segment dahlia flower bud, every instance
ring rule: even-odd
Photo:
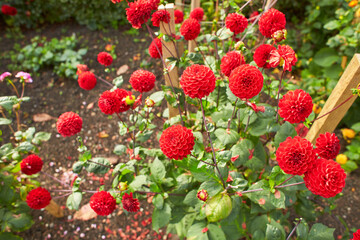
[[[155,103],[152,99],[148,98],[145,100],[145,105],[150,108],[151,106],[152,108],[155,104]]]
[[[84,72],[89,71],[89,69],[87,65],[83,64],[78,64],[77,66],[77,70],[76,75],[80,75]]]
[[[336,162],[337,162],[341,165],[346,164],[348,160],[347,156],[344,154],[340,154],[336,156]]]
[[[128,185],[127,182],[120,182],[119,185],[119,189],[120,191],[124,191],[128,189]]]
[[[197,193],[197,198],[202,201],[206,202],[208,198],[208,196],[209,196],[207,191],[203,189],[201,191],[200,189]]]
[[[126,104],[129,105],[133,105],[135,101],[135,96],[133,95],[129,96],[126,96],[125,101]]]
[[[281,42],[281,41],[286,39],[287,37],[287,30],[285,29],[281,29],[283,30],[279,30],[275,32],[271,35],[272,37],[275,42]]]
[[[237,50],[242,51],[246,49],[245,45],[243,41],[239,41],[237,42],[236,42],[235,46],[235,50]]]

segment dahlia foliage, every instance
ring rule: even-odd
[[[288,221],[286,213],[291,207],[297,218],[304,218],[297,225],[308,231],[305,221],[311,219],[303,212],[308,209],[314,215],[316,205],[308,199],[317,197],[330,198],[341,193],[345,185],[346,173],[334,159],[340,151],[339,139],[333,133],[323,133],[312,143],[304,137],[315,118],[312,97],[289,79],[293,73],[297,60],[294,50],[283,42],[286,37],[286,20],[284,14],[273,8],[253,13],[249,16],[230,8],[218,12],[226,24],[222,28],[215,18],[213,26],[205,23],[209,15],[201,7],[190,12],[175,10],[176,32],[158,33],[158,27],[173,20],[168,10],[158,10],[159,0],[136,0],[127,4],[126,16],[133,28],[146,28],[149,32],[149,62],[164,64],[161,69],[136,69],[127,80],[122,76],[115,78],[112,85],[103,75],[109,72],[95,74],[84,64],[78,66],[78,83],[84,95],[87,90],[98,91],[97,105],[102,114],[116,121],[122,143],[115,146],[114,153],[120,156],[119,161],[114,167],[106,158],[92,156],[92,151],[86,147],[80,136],[84,136],[82,116],[72,112],[63,113],[57,120],[57,130],[64,138],[78,135],[80,158],[73,165],[73,172],[77,174],[83,171],[99,174],[112,173],[112,182],[95,189],[77,175],[71,183],[73,191],[69,198],[67,206],[72,209],[79,209],[82,194],[91,194],[90,207],[99,215],[106,216],[121,208],[132,214],[140,210],[142,199],[151,197],[154,204],[152,223],[154,230],[167,226],[167,231],[189,239],[230,239],[285,239],[295,224]],[[45,207],[51,200],[50,192],[42,188],[36,188],[28,193],[26,200],[30,208],[39,209]],[[30,155],[23,158],[20,171],[29,175],[39,173],[44,162],[36,155]],[[107,66],[114,65],[112,55],[101,51],[98,56],[98,63]],[[190,51],[180,52],[179,41],[187,45],[188,41],[196,42],[196,48]],[[164,60],[162,52],[170,45],[177,48],[172,57]],[[178,71],[179,79],[172,78],[171,71]],[[320,232],[315,225],[312,230],[315,237]],[[104,83],[109,88],[105,91],[97,86]],[[126,80],[130,85],[121,87],[122,80]],[[170,79],[164,87],[164,76]],[[155,28],[149,26],[150,20]]]

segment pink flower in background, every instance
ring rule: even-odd
[[[0,83],[2,81],[7,77],[13,75],[9,72],[5,72],[1,74],[0,77]]]
[[[32,83],[33,81],[30,74],[29,73],[20,71],[20,72],[17,73],[15,77],[19,78],[24,79],[26,83]]]

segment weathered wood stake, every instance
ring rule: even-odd
[[[48,213],[57,218],[59,218],[64,217],[63,210],[54,200],[51,200],[49,205],[45,207],[45,209]]]
[[[194,40],[190,40],[188,43],[188,49],[189,53],[194,52],[195,52],[196,44],[196,39]],[[191,3],[191,11],[196,8],[201,6],[200,4],[200,0],[192,0]]]

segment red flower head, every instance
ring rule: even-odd
[[[135,212],[139,211],[140,207],[139,204],[140,206],[138,199],[134,198],[133,197],[133,193],[128,194],[126,193],[125,193],[122,198],[122,201],[123,207],[126,211],[131,212]]]
[[[87,65],[83,64],[78,64],[77,66],[77,70],[76,74],[79,75],[80,75],[84,72],[89,71],[89,69]]]
[[[80,87],[86,90],[90,90],[94,88],[96,86],[97,80],[95,76],[92,72],[88,71],[84,71],[78,78],[78,83]]]
[[[271,8],[260,17],[259,24],[259,29],[262,35],[268,38],[271,38],[271,35],[276,31],[284,29],[286,24],[286,20],[285,15],[281,12],[273,8]]]
[[[151,57],[157,59],[157,58],[161,58],[162,52],[162,44],[160,39],[159,38],[155,38],[150,45],[148,50]],[[160,55],[159,53],[160,50]]]
[[[312,99],[310,95],[304,91],[300,89],[298,89],[294,91],[290,91],[285,94],[279,102],[279,113],[280,117],[284,118],[284,120],[289,122],[293,124],[294,123],[299,123],[305,121],[306,118],[311,114],[313,107]]]
[[[238,97],[242,99],[249,99],[259,94],[263,86],[263,76],[261,72],[255,67],[247,64],[243,64],[238,67],[232,71],[229,80],[229,87],[233,94]]]
[[[73,112],[65,112],[58,118],[56,126],[57,126],[57,130],[63,137],[67,137],[72,136],[80,132],[82,128],[83,119],[77,114]]]
[[[280,167],[285,173],[290,174],[297,175],[301,175],[312,168],[316,159],[316,155],[313,149],[313,145],[309,141],[298,136],[293,137],[295,138],[288,137],[284,142],[281,142],[276,152],[276,159]]]
[[[195,139],[191,130],[184,127],[180,125],[174,125],[164,130],[161,136],[159,141],[160,143],[160,147],[162,151],[168,158],[172,159],[181,160],[189,155],[193,149],[195,143],[194,141]]]
[[[208,196],[209,196],[207,191],[203,189],[201,191],[200,189],[197,193],[197,198],[202,201],[206,202],[208,198]]]
[[[332,160],[327,160],[323,158],[315,160],[314,167],[305,173],[304,179],[306,187],[314,194],[319,195],[325,198],[333,197],[340,193],[345,186],[346,175],[344,171],[338,163]]]
[[[2,5],[1,10],[4,15],[16,16],[15,15],[17,14],[17,9],[14,7],[12,7],[8,5]]]
[[[22,161],[20,164],[21,168],[21,170],[24,174],[29,175],[35,174],[41,171],[43,165],[43,161],[42,160],[39,156],[33,154],[28,156],[24,159]]]
[[[252,12],[249,18],[249,19],[251,22],[251,23],[255,22],[256,19],[259,14],[259,12],[257,11],[253,11],[255,12]]]
[[[181,24],[180,31],[181,35],[183,35],[185,40],[192,40],[196,39],[200,32],[201,28],[200,24],[196,19],[190,18],[186,20],[185,20],[182,25]]]
[[[299,137],[306,137],[307,134],[309,130],[303,123],[299,123],[295,128],[296,131]]]
[[[129,3],[129,8],[126,8],[126,13],[128,21],[129,21],[133,28],[138,29],[149,19],[151,15],[151,11],[155,9],[157,5],[155,1],[143,0],[137,0]]]
[[[221,66],[220,64],[221,71],[225,76],[229,77],[232,71],[233,70],[239,66],[243,64],[246,64],[245,59],[241,53],[237,51],[230,51],[232,52],[228,52],[221,60]]]
[[[45,207],[50,204],[51,199],[52,199],[50,194],[46,189],[39,187],[38,188],[31,190],[28,194],[26,198],[26,201],[29,207],[33,209],[41,209]]]
[[[184,18],[184,13],[180,10],[177,9],[175,10],[174,11],[175,24],[178,24],[183,22]]]
[[[90,207],[99,215],[105,216],[110,214],[115,210],[116,206],[116,201],[114,197],[109,193],[105,191],[99,191],[101,192],[97,192],[91,197],[90,202]]]
[[[360,240],[360,229],[359,229],[353,234],[353,238],[349,240]]]
[[[292,66],[295,66],[297,59],[294,51],[290,46],[286,45],[279,45],[277,50],[271,50],[269,63],[271,67],[276,67],[280,65],[280,66],[284,68],[284,71],[292,71]]]
[[[196,8],[195,8],[191,11],[190,16],[190,18],[196,19],[198,21],[202,21],[204,16],[204,10],[200,7]]]
[[[121,101],[121,100],[114,90],[112,93],[110,90],[103,92],[98,101],[98,105],[102,113],[103,112],[104,114],[111,115],[115,113],[115,112],[119,112]]]
[[[113,61],[113,59],[111,55],[109,53],[105,52],[100,52],[97,57],[98,62],[102,65],[107,66],[111,65]]]
[[[164,10],[158,10],[152,14],[152,18],[151,19],[153,26],[158,27],[160,27],[160,21],[167,23],[169,23],[170,19],[170,13],[168,11]]]
[[[137,91],[142,92],[140,93],[147,92],[153,89],[155,85],[156,76],[151,72],[144,70],[138,70],[132,73],[129,81],[132,87]]]
[[[316,140],[316,148],[315,150],[319,157],[327,159],[334,159],[339,154],[340,148],[340,142],[336,135],[334,133],[332,134],[328,132],[324,133],[326,134],[320,134],[318,138]]]
[[[276,48],[268,44],[263,44],[259,46],[255,51],[253,58],[255,62],[259,68],[264,68],[268,69],[271,67],[269,63],[270,55],[270,54],[272,50],[276,50]]]
[[[216,78],[213,72],[209,67],[202,65],[195,64],[186,68],[181,77],[180,83],[186,95],[192,98],[198,98],[200,99],[204,97],[209,95],[210,93],[214,91],[215,87]]]
[[[227,28],[236,35],[237,34],[244,32],[248,25],[248,20],[243,15],[236,13],[230,13],[232,14],[228,14],[225,20],[225,22],[226,28]]]
[[[129,91],[127,91],[123,89],[117,89],[114,91],[120,99],[120,103],[119,110],[116,112],[124,112],[130,109],[131,105],[127,105],[125,101],[125,100],[127,96],[132,96],[132,93]]]

